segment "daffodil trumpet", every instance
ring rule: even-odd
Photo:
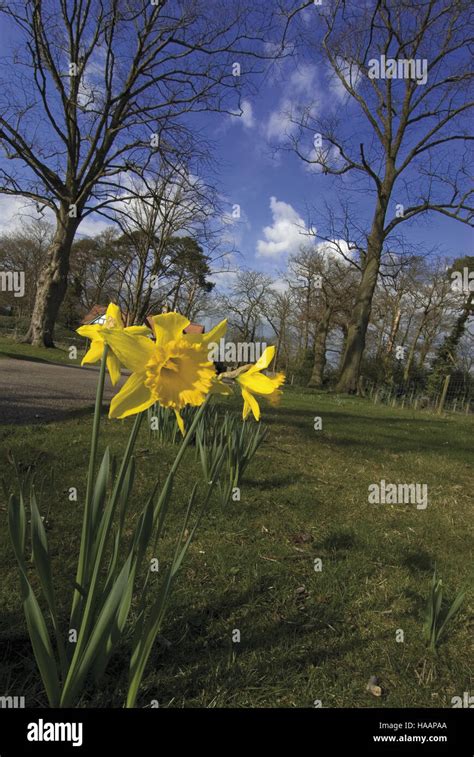
[[[214,364],[208,359],[209,343],[225,333],[226,325],[225,319],[208,334],[185,334],[184,329],[191,323],[188,319],[176,313],[167,313],[152,317],[155,340],[113,329],[101,328],[101,337],[109,346],[122,364],[131,371],[131,375],[111,401],[109,417],[122,419],[145,410],[157,402],[162,406],[174,410],[181,433],[185,433],[184,423],[180,411],[187,405],[199,407],[209,393],[216,375]]]

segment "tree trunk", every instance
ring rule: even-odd
[[[417,331],[414,339],[412,343],[404,369],[403,378],[405,382],[409,380],[411,370],[415,355],[416,349],[424,324],[424,319]]]
[[[314,345],[314,363],[311,377],[308,383],[308,387],[315,388],[319,388],[323,385],[324,371],[326,364],[326,352],[327,338],[329,330],[330,320],[332,311],[331,308],[326,308],[316,330]]]
[[[377,282],[384,239],[384,224],[387,205],[393,183],[393,168],[389,168],[390,174],[384,183],[381,194],[378,198],[372,225],[368,239],[366,259],[360,283],[358,289],[352,319],[349,326],[341,373],[336,391],[340,392],[357,393],[361,362],[365,348],[367,330],[371,312],[373,296]]]
[[[387,346],[387,350],[386,353],[389,358],[393,351],[394,346],[396,337],[398,333],[400,323],[401,315],[401,310],[398,304],[393,318],[391,330]]]
[[[383,239],[382,235],[376,240],[372,240],[368,248],[367,259],[357,293],[353,318],[348,330],[340,378],[336,390],[339,392],[356,393],[357,389],[361,362],[365,348],[366,334],[371,311],[372,300],[378,276]]]
[[[395,342],[399,329],[401,317],[401,310],[398,304],[397,305],[393,317],[386,349],[385,353],[383,357],[384,375],[385,379],[388,380],[393,381],[393,364],[392,357],[394,350]]]
[[[58,213],[56,230],[50,246],[47,251],[46,262],[40,274],[37,286],[34,306],[28,331],[23,341],[36,346],[54,347],[54,329],[59,309],[66,293],[70,254],[74,236],[80,221],[78,218],[69,218],[67,209],[63,208]]]

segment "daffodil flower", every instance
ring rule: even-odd
[[[105,328],[122,332],[132,335],[142,335],[149,334],[150,330],[145,326],[138,326],[124,327],[120,309],[117,305],[110,303],[106,310],[104,326],[100,324],[80,326],[76,332],[92,341],[90,348],[82,360],[81,365],[95,363],[101,360],[104,351],[105,343],[101,332]],[[115,353],[109,349],[107,356],[106,362],[111,381],[114,386],[117,383],[121,375],[120,368],[120,362]]]
[[[209,342],[218,340],[225,334],[226,326],[225,320],[207,334],[183,334],[184,329],[191,323],[188,319],[177,313],[171,312],[152,317],[152,321],[156,341],[115,329],[102,328],[101,335],[121,362],[133,373],[111,402],[109,418],[122,418],[142,412],[158,401],[161,406],[173,409],[181,432],[184,436],[184,423],[179,411],[187,405],[198,406],[202,404],[210,390],[215,375],[215,367],[208,357]]]
[[[243,413],[243,419],[245,420],[251,410],[257,422],[260,418],[260,407],[254,395],[266,396],[264,397],[274,403],[282,393],[278,388],[285,380],[285,374],[279,373],[272,377],[268,377],[260,372],[267,368],[273,359],[275,352],[275,346],[267,347],[257,362],[246,371],[235,378],[241,387],[242,395],[244,400]]]

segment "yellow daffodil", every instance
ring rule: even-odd
[[[222,322],[207,334],[183,334],[190,321],[182,315],[172,312],[152,317],[153,326],[156,342],[142,336],[129,335],[125,330],[103,329],[101,335],[123,365],[132,371],[132,375],[111,402],[109,418],[123,418],[144,411],[156,402],[163,406],[174,410],[180,430],[184,435],[184,423],[179,411],[187,405],[198,406],[202,404],[210,390],[215,374],[215,368],[208,358],[208,343],[224,336],[227,321]]]
[[[81,326],[76,332],[92,341],[90,348],[82,360],[81,365],[88,363],[95,363],[102,359],[105,343],[101,333],[104,328],[133,335],[145,335],[151,332],[146,326],[138,326],[124,327],[120,309],[117,305],[110,303],[106,310],[105,319],[105,324],[100,324]],[[113,350],[109,349],[106,361],[108,371],[113,385],[116,384],[120,377],[120,362]]]
[[[235,378],[240,385],[244,401],[243,412],[243,417],[245,420],[251,410],[257,422],[260,418],[260,409],[257,401],[253,395],[260,395],[264,397],[274,403],[282,393],[278,388],[285,380],[285,374],[279,373],[272,377],[268,377],[260,372],[267,368],[273,359],[275,352],[275,346],[267,347],[259,359],[250,369],[249,369]]]

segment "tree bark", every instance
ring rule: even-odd
[[[415,354],[419,339],[421,335],[425,322],[426,316],[426,312],[423,317],[422,321],[417,331],[414,339],[410,348],[408,356],[407,361],[404,368],[403,379],[405,382],[409,380],[411,370],[414,360]]]
[[[393,351],[394,346],[396,337],[398,333],[401,317],[401,309],[397,303],[396,309],[392,323],[392,325],[386,351],[387,356],[390,357]]]
[[[59,309],[66,293],[70,254],[75,233],[81,218],[69,218],[67,208],[61,208],[57,216],[57,224],[54,236],[46,256],[46,262],[40,273],[30,325],[23,341],[36,346],[54,347],[54,328]]]
[[[355,394],[358,389],[361,362],[365,348],[367,329],[371,313],[373,296],[377,282],[384,239],[384,223],[387,206],[393,184],[393,177],[394,167],[387,167],[387,174],[378,199],[370,232],[368,238],[366,258],[360,283],[358,288],[352,320],[349,326],[341,373],[336,391]]]
[[[312,374],[308,383],[308,387],[315,388],[320,388],[323,384],[324,376],[324,372],[326,364],[326,348],[332,310],[330,308],[326,308],[318,325],[316,331],[314,345],[314,361]]]

